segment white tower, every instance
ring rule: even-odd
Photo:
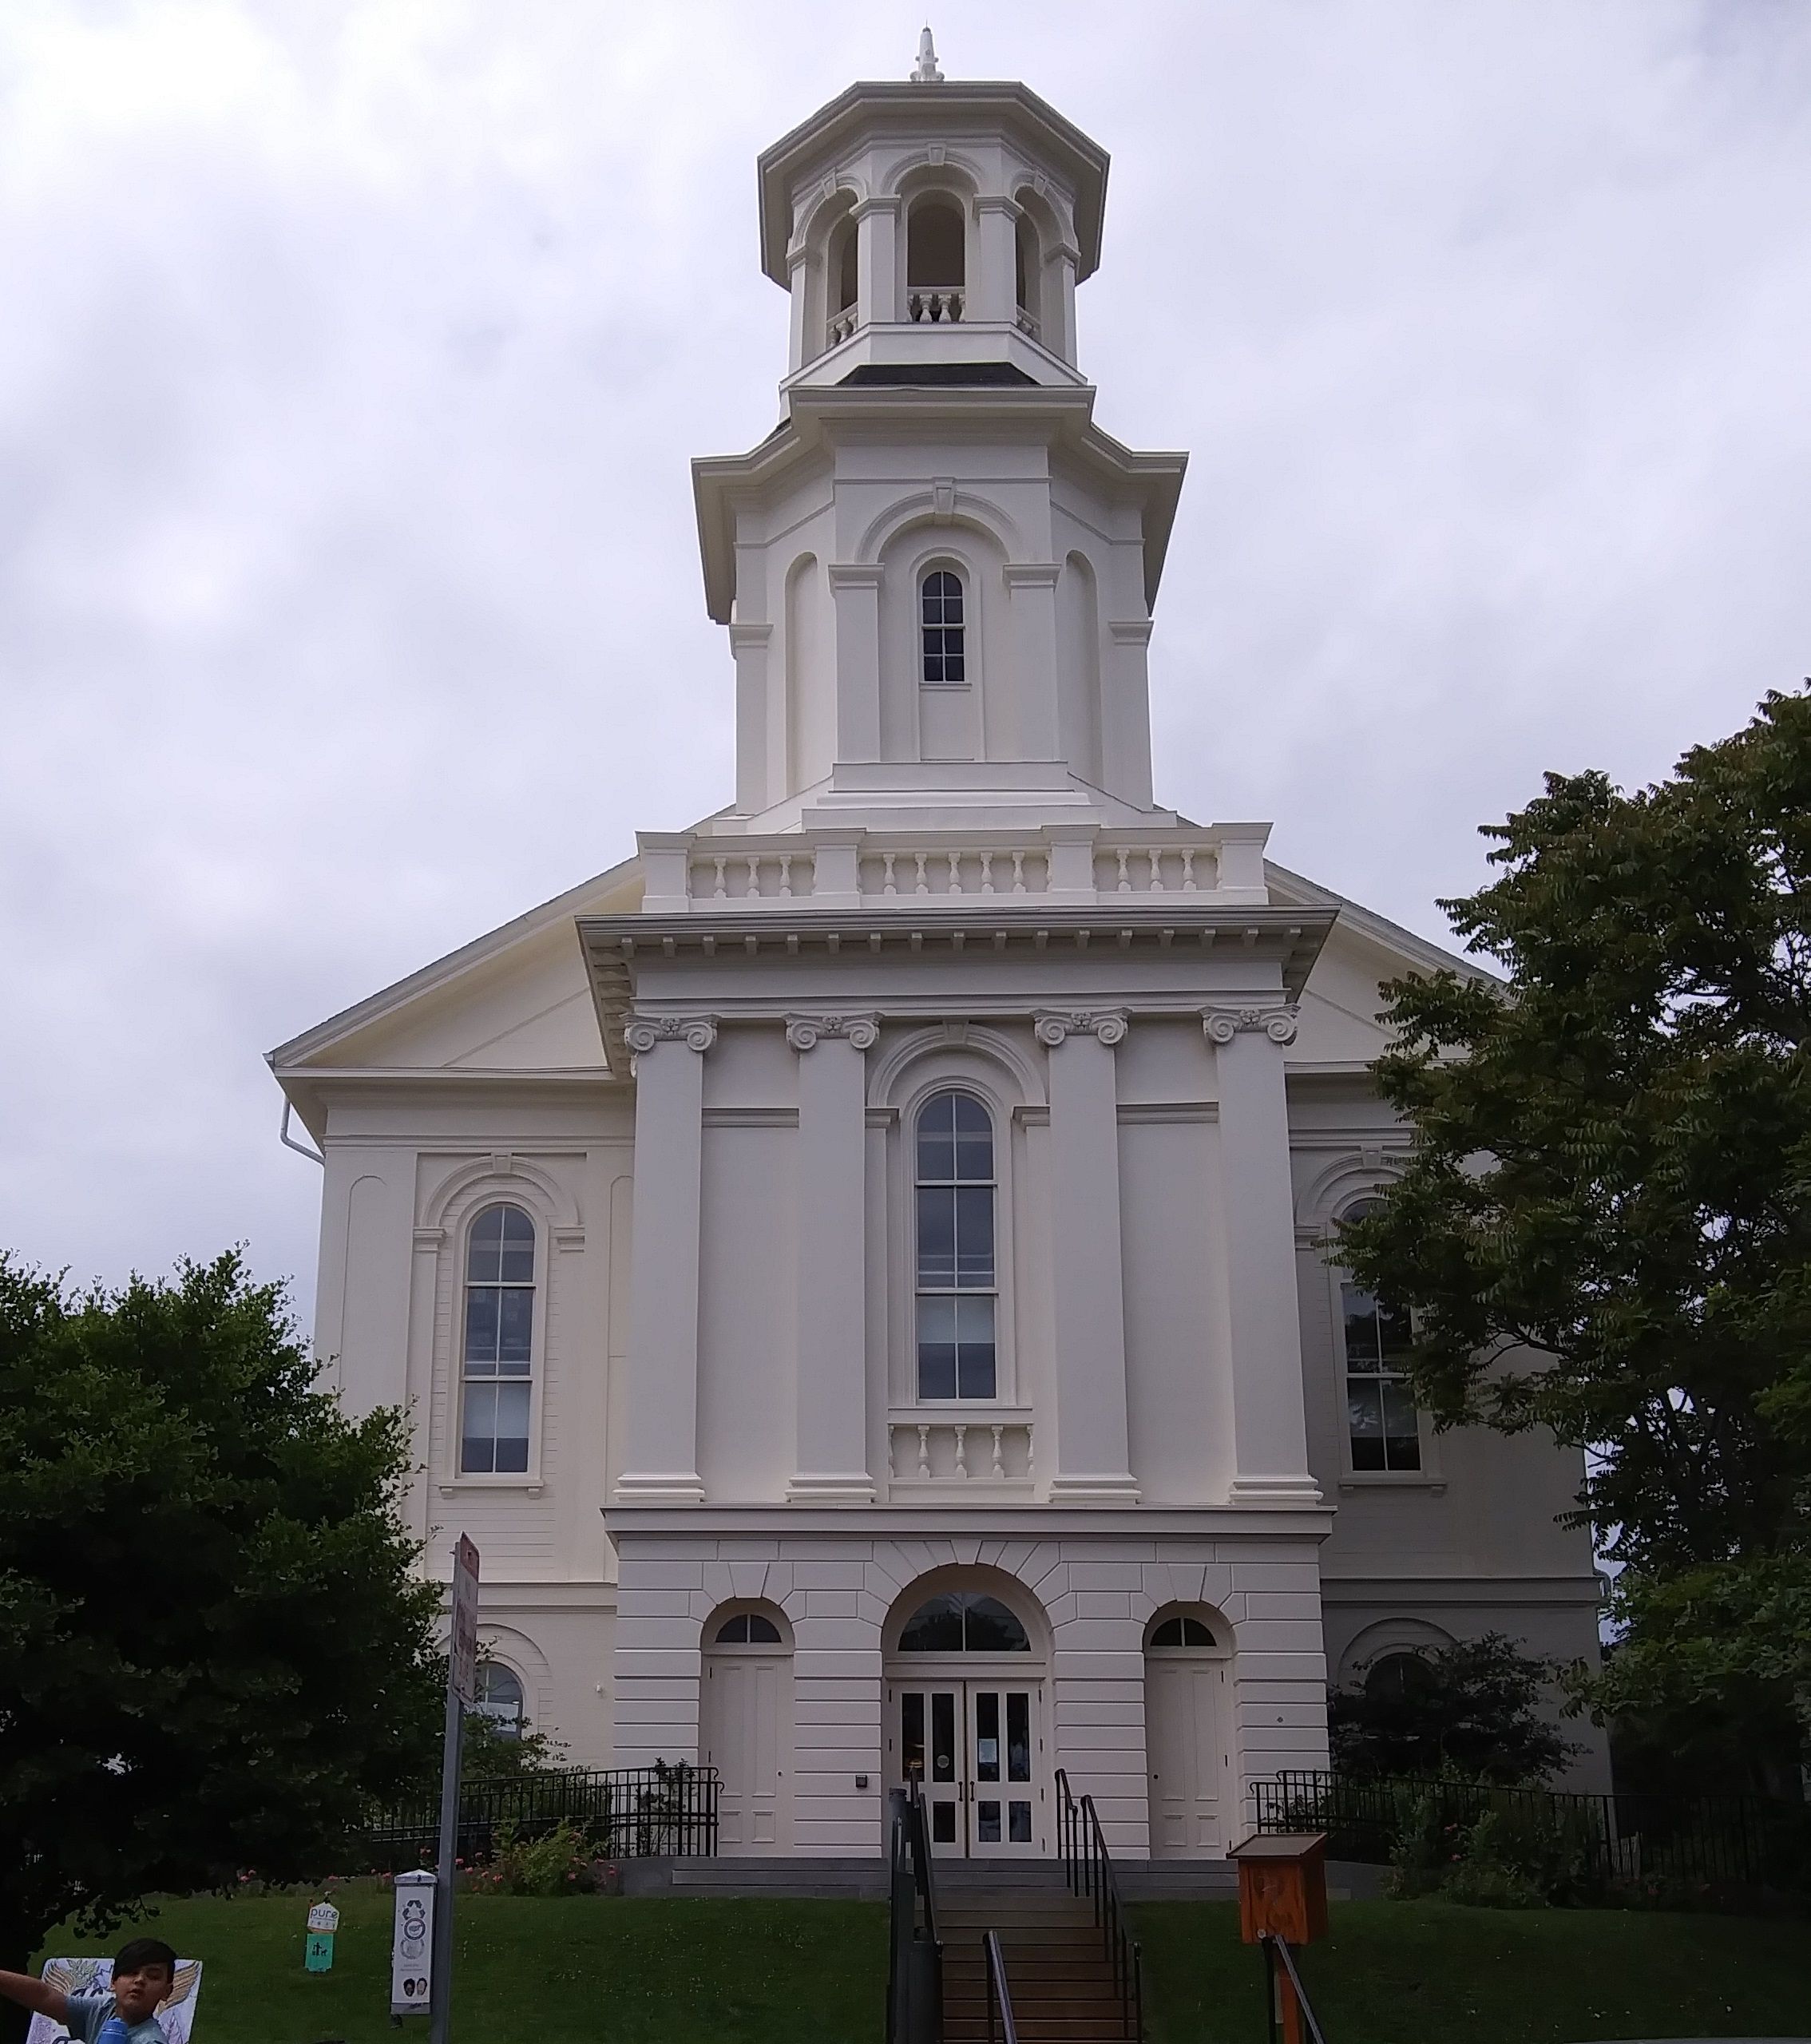
[[[781,426],[750,454],[694,464],[710,614],[729,627],[738,670],[738,781],[733,810],[710,828],[743,833],[943,822],[960,828],[1174,819],[1152,810],[1145,644],[1186,457],[1131,453],[1092,423],[1093,392],[1076,365],[1075,291],[1097,263],[1108,160],[1101,149],[1021,84],[942,82],[927,48],[912,82],[855,85],[768,150],[759,160],[761,246],[766,273],[791,295],[791,350]]]

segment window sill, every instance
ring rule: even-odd
[[[1345,1471],[1338,1480],[1338,1488],[1344,1492],[1371,1488],[1424,1490],[1437,1495],[1444,1493],[1447,1487],[1446,1480],[1437,1472],[1424,1471]]]
[[[545,1487],[540,1477],[531,1475],[496,1475],[472,1474],[443,1480],[437,1486],[440,1495],[447,1495],[473,1491],[519,1491],[532,1497],[539,1497]]]

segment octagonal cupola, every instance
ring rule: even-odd
[[[1077,384],[1074,288],[1097,267],[1108,160],[1106,153],[1027,87],[1016,82],[954,81],[942,77],[927,30],[908,81],[857,83],[767,150],[759,161],[763,268],[792,297],[788,385],[870,381],[862,369],[884,366],[889,382],[937,382],[989,363],[1001,381]]]

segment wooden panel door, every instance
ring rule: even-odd
[[[1146,1662],[1146,1725],[1150,1783],[1150,1822],[1152,1856],[1190,1857],[1223,1855],[1229,1843],[1226,1783],[1230,1779],[1230,1698],[1227,1666],[1224,1660],[1179,1654],[1172,1657],[1153,1655]]]
[[[789,1778],[793,1740],[792,1670],[790,1655],[730,1651],[706,1654],[700,1744],[703,1761],[719,1772],[718,1849],[725,1855],[773,1853],[789,1846]]]

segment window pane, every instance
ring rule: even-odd
[[[1376,1382],[1349,1379],[1347,1390],[1349,1423],[1353,1468],[1357,1469],[1380,1469],[1385,1467],[1381,1388]]]
[[[991,1288],[994,1281],[993,1188],[967,1186],[954,1190],[949,1196],[953,1203],[955,1245],[954,1282],[962,1287]]]
[[[958,1396],[973,1399],[990,1399],[995,1396],[994,1300],[990,1295],[960,1296],[953,1301],[957,1315]]]
[[[781,1636],[778,1628],[771,1619],[759,1614],[751,1614],[748,1622],[748,1638],[751,1644],[781,1644]]]
[[[957,1278],[956,1238],[958,1194],[953,1187],[919,1187],[917,1193],[917,1282],[921,1287],[953,1285]]]
[[[1207,1628],[1198,1620],[1185,1616],[1181,1621],[1182,1643],[1188,1647],[1207,1647],[1212,1645],[1212,1636]]]
[[[955,1778],[955,1693],[945,1691],[932,1693],[932,1780],[936,1782],[952,1782]]]
[[[468,1248],[467,1279],[478,1281],[494,1281],[499,1275],[504,1209],[494,1206],[481,1213],[474,1224]]]
[[[1353,1371],[1371,1371],[1378,1368],[1378,1339],[1377,1305],[1372,1296],[1351,1285],[1341,1286],[1347,1368]]]
[[[991,1183],[993,1177],[993,1147],[991,1133],[984,1130],[981,1134],[961,1133],[957,1140],[955,1177],[962,1182],[977,1184]]]
[[[991,1142],[991,1120],[985,1107],[971,1094],[955,1093],[949,1096],[952,1107],[952,1126],[957,1135],[965,1138],[977,1135],[986,1136]]]
[[[504,1288],[499,1294],[500,1310],[497,1349],[499,1358],[505,1373],[526,1373],[529,1360],[533,1293],[532,1287]]]
[[[1379,1305],[1377,1315],[1377,1335],[1379,1353],[1386,1362],[1405,1356],[1412,1346],[1413,1333],[1410,1317],[1406,1313],[1389,1311]]]
[[[498,1329],[501,1294],[495,1287],[476,1286],[468,1289],[466,1297],[466,1324],[465,1357],[469,1372],[474,1365],[485,1365],[493,1369],[498,1351]]]
[[[493,1394],[497,1401],[497,1432],[495,1469],[498,1473],[522,1473],[527,1470],[529,1402],[529,1388],[522,1383],[497,1385]]]
[[[533,1224],[529,1215],[519,1207],[507,1206],[500,1210],[501,1215],[501,1238],[505,1244],[533,1246],[534,1237]]]
[[[977,1803],[977,1837],[979,1843],[997,1843],[1001,1841],[1001,1805],[999,1800],[981,1800]]]
[[[924,1766],[925,1699],[922,1692],[907,1692],[902,1696],[902,1773],[905,1780],[922,1776]]]
[[[955,1317],[957,1301],[950,1296],[926,1295],[918,1299],[918,1392],[922,1399],[946,1399],[956,1396]]]
[[[931,1811],[932,1825],[933,1843],[953,1844],[955,1839],[955,1808],[953,1804],[947,1801],[938,1801],[933,1804]]]
[[[1031,1778],[1031,1751],[1029,1733],[1029,1697],[1026,1692],[1009,1692],[1007,1700],[1008,1780],[1012,1782],[1028,1782]],[[1023,1807],[1028,1812],[1029,1804],[1012,1804],[1014,1812]],[[1028,1839],[1028,1824],[1025,1836]]]
[[[1031,1805],[1028,1801],[1016,1800],[1009,1804],[1009,1842],[1028,1844],[1032,1841]]]
[[[1168,1648],[1179,1647],[1183,1644],[1182,1623],[1180,1618],[1172,1618],[1160,1623],[1151,1634],[1151,1644],[1153,1647]]]
[[[929,1598],[910,1618],[900,1636],[901,1651],[936,1653],[961,1652],[963,1642],[963,1611],[961,1601],[954,1594],[945,1593]]]
[[[749,1620],[746,1614],[731,1617],[722,1622],[716,1634],[717,1644],[744,1644],[747,1642]]]
[[[997,1692],[983,1691],[976,1694],[977,1779],[984,1782],[998,1782],[1001,1779],[1000,1725],[1000,1698]]]
[[[1388,1444],[1387,1465],[1393,1468],[1413,1469],[1420,1468],[1420,1448],[1417,1408],[1408,1388],[1398,1381],[1389,1380],[1381,1384],[1384,1430]]]
[[[464,1473],[491,1473],[495,1466],[496,1388],[481,1384],[467,1386],[465,1392],[460,1467]]]
[[[959,644],[954,650],[946,652],[943,660],[941,679],[947,684],[953,685],[965,683],[965,659]]]
[[[966,1607],[965,1617],[965,1650],[977,1653],[1029,1652],[1029,1642],[1022,1624],[1008,1608],[991,1597],[973,1593],[959,1593]]]

